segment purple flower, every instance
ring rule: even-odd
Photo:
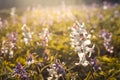
[[[27,78],[28,76],[26,71],[20,63],[18,63],[14,70],[14,72],[12,76],[13,77],[17,75],[22,79],[23,78]]]
[[[98,71],[96,70],[101,69],[99,65],[99,63],[97,59],[96,60],[96,56],[94,59],[91,59],[91,63],[94,71]]]
[[[56,64],[55,65],[57,72],[63,75],[65,75],[65,70],[64,70],[62,65],[60,61],[61,60],[56,59]]]
[[[99,32],[99,37],[103,38],[104,39],[104,43],[103,43],[105,48],[108,52],[113,53],[113,48],[114,48],[111,44],[112,33],[109,33],[106,29],[105,31],[104,29]]]

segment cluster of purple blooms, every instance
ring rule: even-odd
[[[108,52],[113,53],[114,51],[113,50],[114,48],[111,44],[112,33],[108,32],[108,31],[104,29],[99,32],[99,37],[104,39],[104,46],[105,48]]]
[[[12,75],[12,77],[18,76],[22,79],[26,79],[25,80],[28,78],[28,75],[26,71],[20,63],[18,63],[14,69],[14,71]]]

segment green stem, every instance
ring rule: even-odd
[[[54,58],[53,61],[54,62],[56,62],[56,60],[58,53],[56,53]]]
[[[65,80],[63,76],[62,75],[62,80]]]
[[[43,76],[44,75],[40,74],[41,80],[44,80]]]
[[[75,67],[77,66],[75,65],[74,65],[70,68],[66,70],[69,71]]]
[[[89,66],[91,73],[93,80],[95,80],[95,78],[93,74],[94,72],[90,64]]]
[[[41,72],[46,68],[50,66],[52,63],[51,64],[44,66],[41,70]],[[57,56],[57,55],[56,53],[54,60],[55,62],[55,60]]]
[[[45,66],[41,69],[40,73],[43,73],[41,72],[52,64],[50,64]]]
[[[120,70],[117,71],[111,75],[108,79],[109,79],[114,76],[118,73],[120,72]]]
[[[100,56],[100,49],[98,45],[96,45],[98,52],[98,56]]]
[[[91,73],[90,71],[87,75],[87,78],[86,76],[85,80],[89,80],[89,77]]]

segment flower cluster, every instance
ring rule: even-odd
[[[62,65],[60,61],[57,59],[56,58],[56,63],[51,65],[50,68],[51,69],[47,69],[49,73],[50,77],[47,78],[47,80],[57,80],[61,77],[63,77],[64,79],[65,74],[65,70],[64,70]]]
[[[104,39],[104,46],[107,51],[111,53],[113,53],[113,48],[114,48],[111,44],[112,33],[109,33],[106,29],[105,31],[104,29],[99,32],[99,37]]]
[[[1,55],[5,55],[9,53],[9,51],[8,42],[7,42],[4,40],[3,42],[2,40],[0,52]]]
[[[11,57],[12,59],[14,51],[16,48],[17,50],[17,45],[16,44],[18,35],[17,32],[14,32],[7,34],[7,39],[8,37],[10,47],[9,48],[9,57]]]
[[[49,28],[44,28],[42,32],[40,33],[39,34],[40,37],[42,41],[42,46],[48,46],[48,44],[47,43],[50,37],[50,33],[48,29]]]
[[[29,28],[28,28],[26,24],[25,23],[22,27],[23,32],[22,35],[24,36],[24,40],[25,44],[28,44],[31,40],[32,42],[32,34],[34,33],[31,33]]]
[[[12,48],[15,48],[18,36],[17,32],[11,32],[13,33],[9,33],[6,35],[9,41],[11,42]]]
[[[26,71],[20,63],[18,63],[14,70],[12,77],[19,76],[21,79],[25,78],[29,77],[28,76]]]
[[[76,23],[73,25],[71,35],[70,33],[70,38],[72,39],[70,39],[72,47],[76,49],[74,50],[78,53],[79,59],[79,63],[76,63],[76,65],[82,64],[80,65],[87,66],[89,63],[90,62],[86,59],[92,56],[91,55],[94,50],[95,45],[92,45],[91,43],[91,39],[90,41],[91,36],[86,30],[83,22],[81,25],[77,20]]]
[[[13,54],[15,49],[17,49],[16,43],[17,41],[17,33],[15,32],[11,32],[13,33],[9,33],[6,35],[6,39],[2,41],[0,51],[0,55],[2,55],[6,56],[8,53],[9,57],[9,58],[13,58]]]

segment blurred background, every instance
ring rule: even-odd
[[[120,3],[120,0],[4,0],[0,0],[0,9],[8,8],[15,7],[22,8],[30,6],[34,6],[39,5],[46,7],[44,6],[57,6],[61,5],[63,1],[66,3],[64,4],[71,5],[78,5],[83,4],[83,3],[88,5],[89,3],[89,5],[93,3],[99,3],[100,4],[104,2],[102,1],[106,1],[112,3]]]

